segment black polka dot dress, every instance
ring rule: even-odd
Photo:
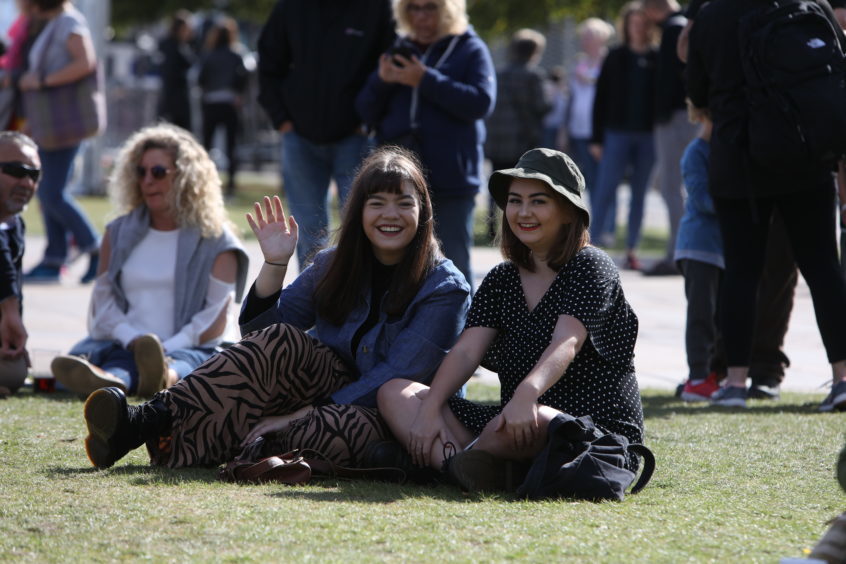
[[[474,296],[466,327],[487,327],[497,329],[499,333],[484,357],[483,366],[498,373],[501,385],[501,405],[486,406],[456,397],[449,399],[449,406],[459,420],[477,436],[511,398],[517,386],[536,364],[549,344],[559,316],[566,314],[576,318],[587,328],[588,338],[560,380],[539,398],[539,402],[576,417],[589,415],[600,428],[626,436],[633,443],[643,443],[643,424],[642,405],[633,365],[633,356],[638,328],[638,320],[625,298],[616,266],[606,253],[594,247],[585,247],[574,256],[557,275],[552,284],[535,308],[529,311],[521,285],[518,267],[512,262],[501,263],[491,270]]]

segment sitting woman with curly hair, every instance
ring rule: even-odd
[[[220,182],[215,166],[204,149],[189,133],[172,125],[157,125],[142,129],[130,137],[121,151],[108,188],[121,216],[107,226],[100,253],[102,257],[90,304],[88,323],[89,336],[72,348],[69,355],[55,358],[51,366],[55,378],[71,391],[84,396],[102,387],[115,386],[126,392],[148,397],[179,380],[210,357],[226,332],[230,304],[241,299],[245,285],[248,259],[228,220],[221,195]]]

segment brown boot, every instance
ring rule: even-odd
[[[133,353],[139,376],[137,395],[141,397],[151,397],[159,391],[166,388],[168,384],[168,366],[161,343],[157,336],[152,334],[146,334],[135,339],[132,344]]]
[[[56,380],[72,392],[86,397],[97,389],[108,387],[116,387],[126,392],[126,385],[120,379],[80,357],[67,355],[55,357],[51,363],[51,371]]]

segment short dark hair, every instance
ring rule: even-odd
[[[30,0],[39,10],[43,11],[47,11],[55,9],[63,5],[66,0]]]
[[[576,254],[580,250],[590,243],[590,237],[588,229],[588,218],[585,212],[572,204],[563,196],[553,190],[549,190],[550,196],[562,205],[572,211],[575,218],[572,223],[561,226],[558,236],[547,263],[553,270],[557,271],[564,267]],[[511,229],[508,223],[507,215],[503,213],[500,233],[498,237],[498,241],[501,253],[505,259],[509,260],[529,271],[533,272],[535,268],[530,249],[518,239]]]
[[[513,61],[524,64],[529,62],[534,57],[545,49],[546,43],[546,39],[544,35],[532,29],[521,29],[514,33],[511,42],[509,46],[510,56]]]
[[[375,257],[371,244],[364,233],[362,215],[366,200],[374,193],[401,193],[403,182],[408,182],[413,186],[419,207],[418,229],[397,269],[385,300],[385,311],[391,315],[400,315],[416,295],[424,280],[442,258],[440,246],[434,234],[433,211],[426,181],[419,162],[411,151],[395,146],[386,146],[376,150],[364,160],[353,181],[343,213],[342,223],[338,233],[337,246],[324,276],[316,285],[315,301],[318,314],[333,323],[340,324],[348,317],[364,290],[364,281],[369,279]]]

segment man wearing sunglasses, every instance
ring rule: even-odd
[[[20,215],[35,193],[41,171],[37,145],[28,137],[18,132],[4,131],[0,133],[0,396],[15,392],[23,383],[27,373],[28,359],[26,348],[28,334],[22,322],[22,260],[24,252],[24,223]]]

